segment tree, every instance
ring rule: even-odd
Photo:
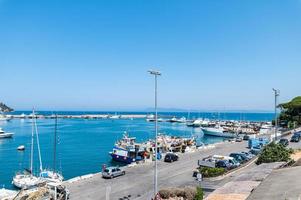
[[[272,142],[264,147],[258,158],[258,161],[257,159],[256,164],[266,163],[277,162],[286,162],[290,161],[290,155],[292,152],[292,150],[290,149],[285,148],[283,145],[278,143]]]
[[[280,124],[281,124],[290,128],[292,128],[295,126],[301,125],[301,96],[297,96],[299,97],[296,97],[289,102],[281,104],[277,107],[280,107],[282,111],[279,117]]]

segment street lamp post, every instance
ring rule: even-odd
[[[158,146],[157,142],[158,132],[158,126],[157,122],[158,117],[157,108],[157,77],[162,75],[161,74],[159,71],[149,70],[148,72],[152,75],[154,75],[155,79],[155,161],[154,178],[154,197],[155,199],[158,191],[157,185],[158,183],[158,179],[157,174],[158,176],[157,169],[157,162]]]
[[[280,94],[280,90],[275,89],[273,88],[275,99],[275,130],[274,128],[275,134],[275,142],[277,139],[277,129],[278,125],[277,112],[277,99]]]

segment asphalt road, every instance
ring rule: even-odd
[[[70,191],[70,200],[80,200],[84,199],[91,200],[118,200],[125,199],[124,197],[131,197],[126,199],[144,200],[151,199],[153,192],[153,182],[154,184],[153,175],[153,163],[144,165],[140,165],[126,169],[126,175],[112,179],[103,179],[99,173],[91,178],[71,183],[66,182],[65,184]],[[177,187],[193,185],[191,186],[195,186],[198,184],[192,176],[192,172],[197,166],[197,160],[213,154],[228,155],[232,152],[245,151],[247,150],[247,142],[245,142],[235,143],[228,142],[217,144],[215,148],[211,149],[205,149],[192,153],[180,154],[180,158],[179,161],[171,163],[165,163],[159,160],[158,167],[158,187],[160,188],[176,186]]]

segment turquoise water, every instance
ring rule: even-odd
[[[126,119],[113,120],[107,119],[58,119],[58,134],[57,157],[57,163],[56,168],[63,173],[63,176],[67,179],[86,174],[100,172],[102,164],[115,165],[119,163],[113,163],[108,153],[112,148],[116,140],[122,138],[123,131],[128,131],[130,136],[137,137],[137,141],[144,141],[148,139],[154,138],[154,124],[150,122],[146,122],[145,119],[136,119],[132,120]],[[0,140],[0,186],[4,185],[7,188],[12,188],[11,181],[15,173],[29,167],[29,161],[31,134],[31,119],[14,119],[8,122],[1,122],[0,125],[5,131],[16,133],[12,139],[4,139]],[[37,120],[40,139],[41,151],[44,168],[52,168],[53,164],[54,121],[53,119],[39,119]],[[200,141],[207,143],[215,143],[223,140],[222,138],[203,136],[202,131],[198,128],[194,128],[188,127],[184,124],[175,124],[162,121],[159,125],[159,132],[177,136],[185,136],[198,135]],[[35,162],[34,170],[38,172],[38,158],[37,151],[35,151]],[[19,145],[25,145],[26,149],[23,153],[16,150]]]
[[[112,165],[110,157],[108,153],[112,148],[115,141],[121,138],[124,131],[128,131],[131,136],[137,137],[137,141],[144,141],[151,138],[154,138],[153,123],[146,122],[145,119],[126,120],[126,119],[115,120],[103,119],[92,120],[78,119],[58,119],[58,126],[57,164],[56,166],[63,174],[66,179],[90,173],[99,172],[102,164]],[[0,125],[6,131],[15,133],[14,139],[4,139],[0,140],[0,172],[0,184],[4,184],[7,188],[11,187],[11,182],[12,178],[16,172],[21,171],[29,166],[31,131],[31,120],[23,120],[15,119]],[[48,119],[38,119],[38,126],[43,164],[45,168],[49,168],[53,166],[53,152],[54,130],[54,120]],[[160,123],[160,132],[172,135],[187,136],[191,136],[191,134],[200,134],[201,140],[207,143],[212,143],[223,140],[220,138],[202,137],[201,129],[194,129],[186,127],[185,124],[181,124]],[[37,151],[35,151],[35,171],[38,171],[38,158]],[[26,149],[23,153],[16,150],[19,145],[25,145]]]

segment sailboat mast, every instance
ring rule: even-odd
[[[31,146],[30,161],[30,171],[31,175],[33,172],[33,152],[34,148],[33,150],[34,144],[33,145],[34,141],[34,120],[33,122],[34,118],[33,120],[34,115],[34,111],[33,109],[32,116],[32,129],[31,142]]]
[[[37,126],[36,120],[36,116],[34,114],[34,120],[36,135],[37,143],[38,151],[39,159],[40,167],[40,171],[41,173],[43,169],[42,162],[41,153],[40,149],[39,136]]]
[[[57,114],[55,117],[55,124],[54,139],[54,147],[53,162],[53,171],[56,172],[56,150],[57,138],[56,140],[57,136]]]

